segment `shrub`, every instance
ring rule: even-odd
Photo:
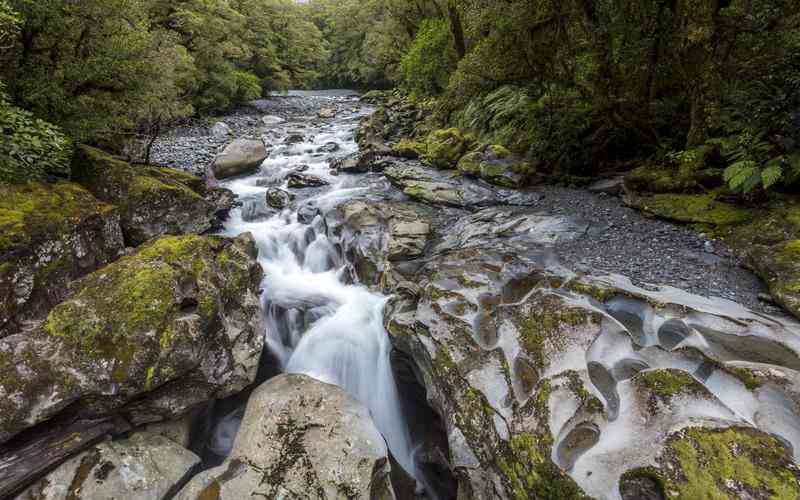
[[[455,56],[449,24],[445,19],[430,19],[423,22],[411,46],[401,61],[401,74],[404,85],[411,92],[426,95],[439,95],[446,89],[451,74],[455,68]]]
[[[262,96],[262,87],[260,78],[252,73],[246,71],[238,70],[233,74],[235,74],[237,89],[235,97],[235,101],[238,103],[242,103],[256,99]]]
[[[49,175],[68,176],[72,149],[71,141],[55,126],[42,120],[34,118],[32,114],[11,104],[0,85],[0,182],[11,183],[43,178]]]

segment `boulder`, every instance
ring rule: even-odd
[[[32,182],[20,185],[0,185],[0,338],[28,328],[30,323],[43,319],[51,308],[68,296],[69,283],[120,257],[125,249],[118,209],[97,199],[78,184],[62,182],[52,184]]]
[[[426,140],[425,154],[423,158],[425,162],[439,169],[452,169],[456,168],[459,161],[468,151],[472,141],[468,138],[458,129],[454,128],[438,130],[431,133]]]
[[[137,246],[153,238],[168,234],[201,234],[221,225],[221,220],[233,206],[234,198],[230,191],[219,188],[208,188],[204,180],[189,174],[168,168],[148,166],[135,166],[112,157],[96,149],[81,145],[78,150],[72,169],[74,179],[88,189],[99,199],[120,208],[121,224],[127,246]]]
[[[334,108],[322,108],[322,109],[318,111],[318,117],[324,119],[331,119],[335,118],[337,114],[337,110]]]
[[[257,251],[252,237],[248,233],[235,239],[193,236],[165,237],[142,246],[139,251],[75,282],[73,297],[54,308],[41,328],[29,334],[12,335],[0,341],[0,444],[25,429],[63,414],[76,415],[84,420],[108,420],[111,415],[122,416],[130,425],[137,426],[179,417],[211,399],[227,397],[244,389],[255,377],[265,339],[259,294],[262,272],[256,260]],[[7,455],[0,457],[1,469],[10,471],[17,456],[6,448]],[[7,492],[19,478],[10,473],[2,475],[0,489]],[[25,447],[25,438],[35,439],[42,431],[27,433],[24,440],[16,439],[13,447]]]
[[[233,134],[232,130],[226,123],[222,122],[217,122],[211,129],[211,135],[216,139],[222,140],[227,138]]]
[[[355,401],[340,388],[317,381],[304,375],[284,374],[270,380],[255,390],[250,399],[231,454],[221,466],[204,472],[195,477],[177,495],[177,500],[195,500],[199,498],[212,498],[220,500],[236,500],[256,497],[267,498],[340,499],[351,498],[383,500],[393,500],[395,496],[389,478],[391,471],[386,445],[365,407]]]
[[[469,208],[485,206],[496,204],[501,197],[500,193],[490,188],[463,177],[456,171],[443,172],[423,166],[418,163],[406,162],[389,165],[385,168],[384,175],[396,186],[402,190],[406,195],[415,200],[435,205]]]
[[[295,189],[314,188],[329,185],[329,182],[315,176],[297,172],[293,172],[287,176],[288,187]]]
[[[479,177],[492,184],[508,188],[519,188],[523,184],[525,175],[532,173],[532,168],[528,162],[516,157],[504,147],[497,145],[488,145],[479,150],[465,155],[458,162],[457,168],[465,175]]]
[[[280,124],[285,123],[286,120],[281,117],[273,115],[266,115],[261,118],[262,123],[267,126],[272,126]]]
[[[176,486],[200,463],[200,459],[192,452],[159,435],[144,432],[133,434],[130,438],[103,442],[68,460],[46,476],[25,490],[16,500],[73,500],[142,499],[161,499]]]
[[[359,282],[369,286],[375,286],[382,282],[384,274],[392,269],[397,262],[415,259],[422,256],[432,232],[430,210],[420,204],[399,202],[376,202],[361,200],[351,200],[337,207],[326,219],[328,228],[337,234],[344,253],[349,256],[349,263]]]
[[[289,206],[294,199],[294,195],[284,190],[275,187],[267,189],[266,198],[267,205],[273,208],[281,210]]]
[[[268,156],[268,152],[262,140],[238,139],[227,146],[215,159],[212,165],[212,170],[217,178],[223,179],[253,172],[259,168],[263,162]]]

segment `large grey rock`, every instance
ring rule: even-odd
[[[82,407],[81,418],[99,418],[112,414],[122,415],[135,426],[181,416],[209,399],[230,396],[245,388],[254,379],[264,342],[261,305],[258,297],[262,271],[256,260],[257,251],[252,236],[246,234],[236,239],[192,236],[166,237],[144,246],[138,251],[76,282],[73,297],[52,310],[43,326],[30,334],[13,335],[0,341],[0,442],[4,442],[25,429],[49,419],[70,407]]]
[[[44,318],[52,307],[67,297],[69,292],[69,283],[120,257],[124,253],[125,247],[120,221],[120,210],[99,200],[78,184],[61,182],[57,183],[34,183],[0,186],[0,338],[22,331],[35,322]]]
[[[161,436],[150,433],[136,433],[127,439],[103,442],[70,459],[19,495],[16,500],[94,500],[127,499],[160,500],[196,466],[200,463],[200,458],[188,450]]]
[[[255,390],[251,397],[231,454],[222,465],[196,476],[177,496],[176,500],[195,500],[199,498],[212,498],[220,500],[239,500],[244,498],[297,499],[361,499],[394,500],[394,492],[389,482],[390,466],[385,442],[372,421],[366,408],[355,401],[340,388],[319,382],[304,375],[286,374],[272,379]]]
[[[212,165],[213,172],[217,178],[223,179],[252,172],[256,170],[268,156],[268,152],[262,140],[240,139],[228,145],[215,159]]]
[[[121,224],[127,245],[137,246],[153,238],[168,234],[201,234],[217,227],[233,205],[234,199],[230,191],[219,188],[209,188],[204,180],[183,172],[167,168],[147,166],[135,166],[114,158],[96,149],[84,146],[79,148],[72,170],[73,178],[93,193],[98,199],[119,207],[121,215]]]
[[[351,200],[339,206],[327,219],[329,227],[339,234],[338,239],[344,251],[349,257],[349,262],[355,275],[362,284],[374,286],[381,282],[384,274],[391,270],[401,261],[408,261],[422,256],[432,232],[430,210],[420,204],[401,202],[374,202],[366,200]]]

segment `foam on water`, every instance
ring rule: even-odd
[[[358,285],[349,284],[345,278],[343,258],[324,232],[324,223],[318,216],[309,223],[302,222],[295,210],[287,210],[259,220],[248,221],[243,218],[241,208],[233,211],[225,229],[227,235],[252,232],[259,250],[259,261],[265,272],[262,300],[267,317],[266,341],[286,372],[301,373],[341,387],[369,408],[376,425],[383,435],[394,457],[406,471],[416,476],[411,439],[401,409],[399,397],[390,362],[391,345],[383,326],[383,314],[386,298]],[[339,120],[299,131],[304,137],[304,142],[275,148],[258,173],[224,183],[242,199],[260,203],[269,187],[286,188],[285,176],[303,164],[304,174],[316,176],[330,183],[327,188],[311,190],[309,197],[298,202],[298,206],[311,205],[323,213],[345,200],[365,191],[346,176],[334,176],[329,172],[328,163],[331,157],[346,155],[358,150],[353,138],[356,120]],[[272,130],[270,136],[279,138],[295,132],[299,124],[285,123]],[[334,154],[320,154],[319,147],[335,141],[340,149]],[[230,445],[229,431],[218,431],[220,442]],[[307,190],[297,190],[296,194],[301,198]],[[231,422],[221,422],[229,427]]]

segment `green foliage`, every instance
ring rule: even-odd
[[[767,140],[764,133],[751,130],[746,130],[740,134],[727,138],[713,140],[710,142],[720,145],[723,153],[730,163],[724,173],[724,180],[732,191],[747,194],[751,193],[759,189],[768,190],[781,184],[790,185],[796,182],[800,176],[800,154],[791,155],[775,154],[776,147]]]
[[[68,176],[72,147],[71,142],[54,126],[42,120],[36,119],[29,113],[10,104],[0,85],[0,183],[14,183],[43,178],[48,175]]]
[[[449,22],[443,19],[430,19],[423,22],[411,46],[401,61],[401,72],[404,86],[413,93],[418,93],[424,95],[438,95],[446,89],[451,74],[455,67],[455,55],[451,35]]]
[[[9,48],[11,44],[18,35],[23,20],[22,19],[18,12],[13,9],[6,0],[0,0],[0,51]]]

